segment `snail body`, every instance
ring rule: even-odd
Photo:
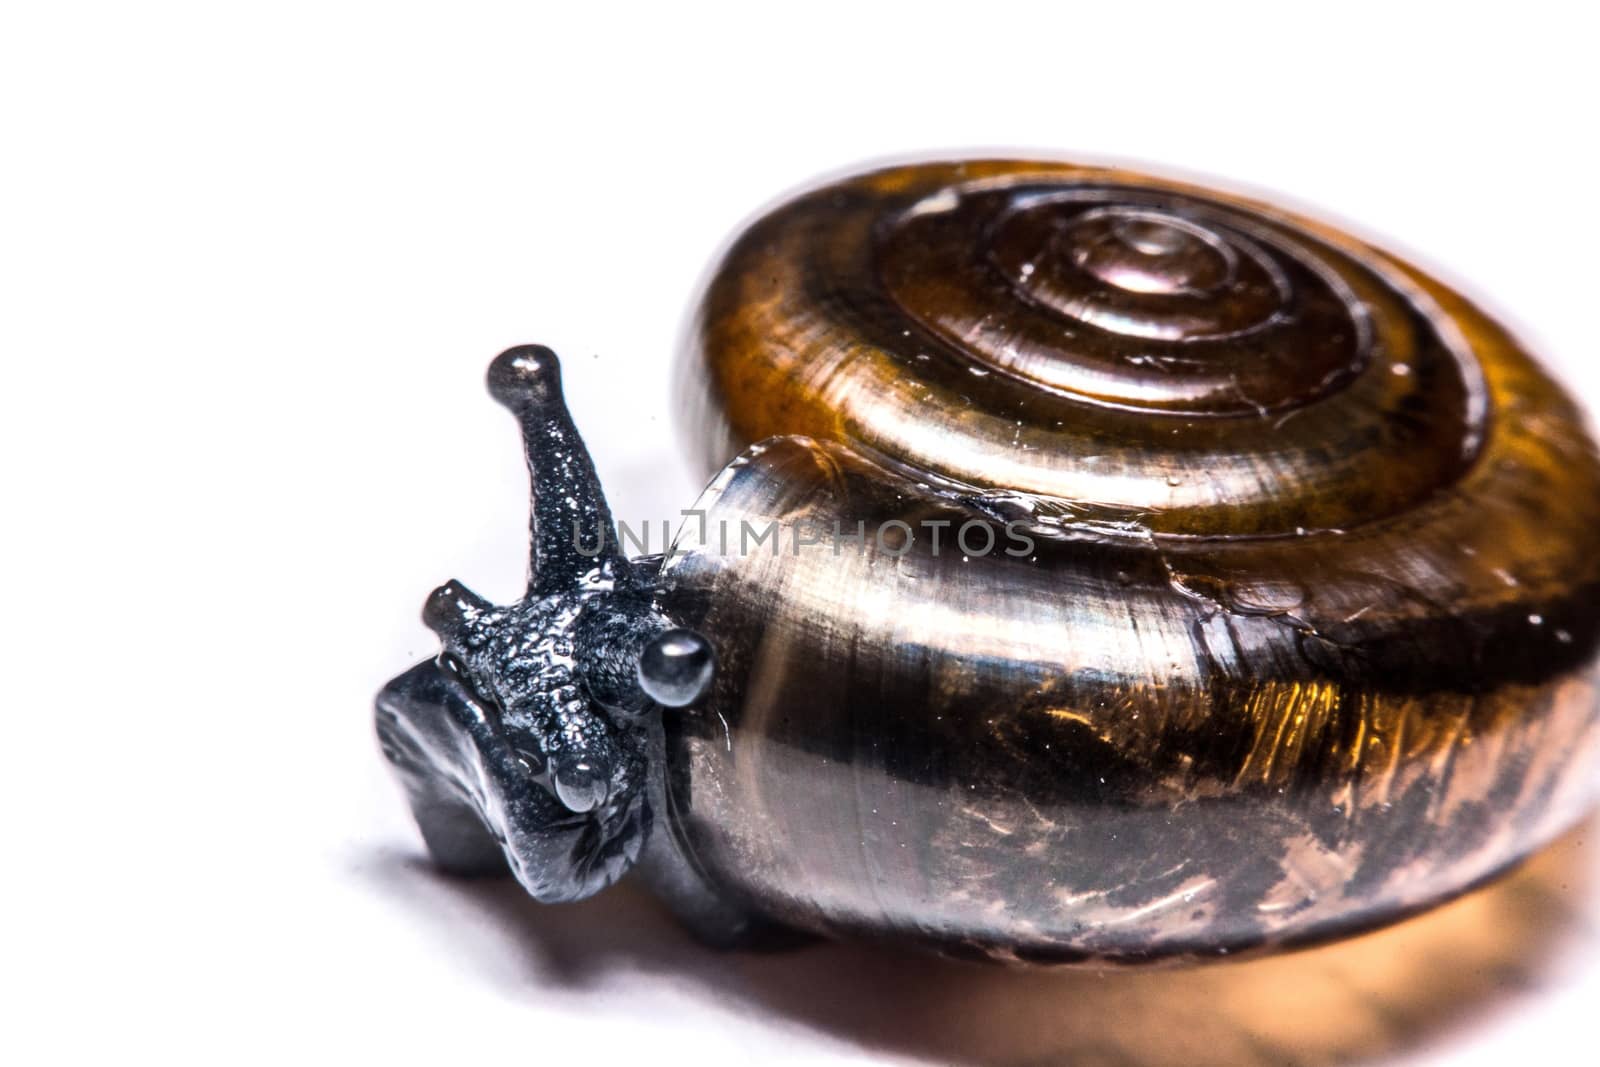
[[[1574,404],[1498,324],[1430,277],[1325,226],[1234,197],[1139,175],[1058,164],[991,161],[903,167],[845,180],[788,202],[747,228],[711,275],[682,365],[684,390],[709,482],[664,560],[608,562],[571,603],[569,617],[632,621],[570,626],[575,677],[587,673],[638,684],[585,683],[596,725],[614,787],[593,786],[586,837],[561,818],[560,789],[523,781],[545,826],[569,826],[557,847],[533,825],[544,874],[518,876],[548,899],[592,891],[635,862],[696,930],[727,943],[775,928],[902,939],[953,954],[1020,962],[1130,961],[1220,955],[1335,936],[1404,916],[1491,877],[1567,826],[1593,802],[1600,742],[1595,683],[1600,621],[1600,463]],[[507,789],[460,738],[464,722],[493,735],[496,665],[455,655],[396,680],[380,699],[380,731],[405,780],[437,782],[439,764],[480,784],[465,797],[408,784],[421,823],[491,827],[469,860],[491,863],[520,830],[486,799]],[[667,686],[650,652],[676,640],[684,663],[716,662],[686,686]],[[551,881],[563,855],[586,874]],[[559,730],[546,729],[531,746],[560,748]]]

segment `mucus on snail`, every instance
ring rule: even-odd
[[[591,462],[563,404],[556,356],[537,345],[508,350],[490,367],[490,391],[521,420],[533,485],[531,577],[525,600],[496,607],[452,582],[434,593],[423,613],[444,651],[391,682],[377,698],[377,730],[435,860],[456,871],[510,870],[541,901],[578,899],[636,869],[696,934],[724,946],[758,943],[794,932],[888,938],[984,960],[1063,963],[1199,958],[1326,939],[1401,918],[1489,879],[1559,832],[1593,803],[1600,759],[1600,462],[1576,405],[1498,323],[1422,271],[1323,224],[1220,192],[1122,171],[1026,161],[969,161],[878,170],[801,195],[754,222],[726,252],[702,297],[683,364],[683,401],[710,484],[665,557],[623,556]],[[729,523],[873,532],[841,550],[829,537],[794,537],[775,553],[713,543]],[[1000,550],[950,550],[959,528],[988,531]]]

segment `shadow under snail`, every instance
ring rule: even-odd
[[[818,188],[760,217],[727,250],[703,294],[682,365],[686,407],[710,481],[665,556],[625,557],[588,455],[563,405],[555,354],[534,345],[504,352],[489,369],[490,391],[521,420],[532,484],[532,576],[522,602],[496,607],[452,582],[434,593],[423,613],[444,651],[391,682],[377,700],[378,731],[435,860],[454,871],[510,870],[541,901],[583,898],[635,868],[694,932],[719,945],[753,944],[792,932],[894,938],[951,954],[1015,962],[1134,962],[1308,943],[1395,920],[1493,877],[1568,826],[1595,798],[1600,627],[1600,462],[1577,407],[1499,324],[1435,279],[1330,227],[1241,197],[1124,171],[1025,161],[970,161],[883,169]]]

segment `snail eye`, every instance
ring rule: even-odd
[[[553,790],[558,800],[570,811],[581,814],[594,810],[605,802],[609,788],[609,771],[598,759],[580,755],[569,755],[551,761],[550,774]]]
[[[641,688],[657,703],[665,707],[679,708],[692,704],[709,689],[715,670],[715,656],[709,641],[699,634],[687,629],[671,629],[660,634],[645,646],[639,660],[638,675]]]

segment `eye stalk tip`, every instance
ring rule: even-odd
[[[709,689],[715,673],[715,653],[707,639],[692,630],[672,629],[659,634],[644,647],[639,660],[638,675],[640,686],[651,699],[665,707],[676,708],[688,706],[700,698]]]
[[[561,401],[562,395],[559,359],[554,351],[542,345],[521,345],[504,350],[490,365],[487,376],[488,391],[498,402],[515,411],[527,406],[540,406]]]

